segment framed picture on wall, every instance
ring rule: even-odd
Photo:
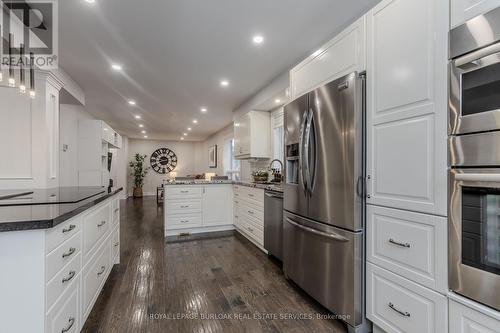
[[[209,156],[208,160],[209,162],[208,164],[209,168],[217,168],[217,145],[215,145],[209,147]]]

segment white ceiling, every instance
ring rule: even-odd
[[[188,126],[193,128],[187,140],[204,139],[231,122],[233,110],[274,78],[299,62],[377,1],[373,0],[163,0],[97,0],[93,5],[83,0],[64,0],[59,2],[60,46],[59,53],[61,66],[85,91],[87,109],[95,116],[106,121],[121,134],[134,138],[143,138],[134,114],[141,114],[149,139],[178,140]],[[265,37],[264,44],[257,46],[252,43],[252,36],[258,33]],[[110,63],[123,64],[123,73],[111,71]],[[225,77],[231,82],[228,88],[220,88],[219,81]],[[130,98],[137,101],[136,107],[130,107],[127,102]],[[203,105],[209,110],[205,115],[199,111]],[[199,119],[197,126],[192,124],[193,119]]]

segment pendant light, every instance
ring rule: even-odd
[[[9,33],[9,73],[8,86],[11,87],[15,87],[15,80],[14,71],[12,63],[12,52],[13,34],[11,33]]]
[[[36,97],[35,88],[35,79],[34,60],[35,62],[34,53],[32,52],[30,52],[30,89],[29,94],[30,98],[34,98]]]
[[[20,91],[22,94],[26,93],[25,75],[24,64],[25,59],[24,55],[25,51],[25,48],[23,43],[21,43],[20,46],[20,61],[19,65],[20,69],[20,83],[19,87]]]

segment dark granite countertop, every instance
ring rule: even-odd
[[[29,191],[22,190],[18,191],[12,190],[13,191],[5,190],[0,191],[0,232],[43,229],[51,228],[81,213],[120,192],[124,188],[82,187],[61,187],[59,188],[45,189]],[[17,192],[21,196],[16,196]]]
[[[272,191],[283,193],[283,183],[257,183],[250,181],[242,181],[220,180],[213,181],[199,180],[191,180],[193,181],[164,182],[165,186],[180,185],[207,185],[228,184],[232,184],[262,189]]]

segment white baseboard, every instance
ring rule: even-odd
[[[234,230],[234,225],[224,225],[222,226],[221,226],[199,227],[195,228],[177,229],[171,230],[165,230],[165,236],[177,236],[183,233],[195,234],[202,233],[212,232],[225,231]]]

